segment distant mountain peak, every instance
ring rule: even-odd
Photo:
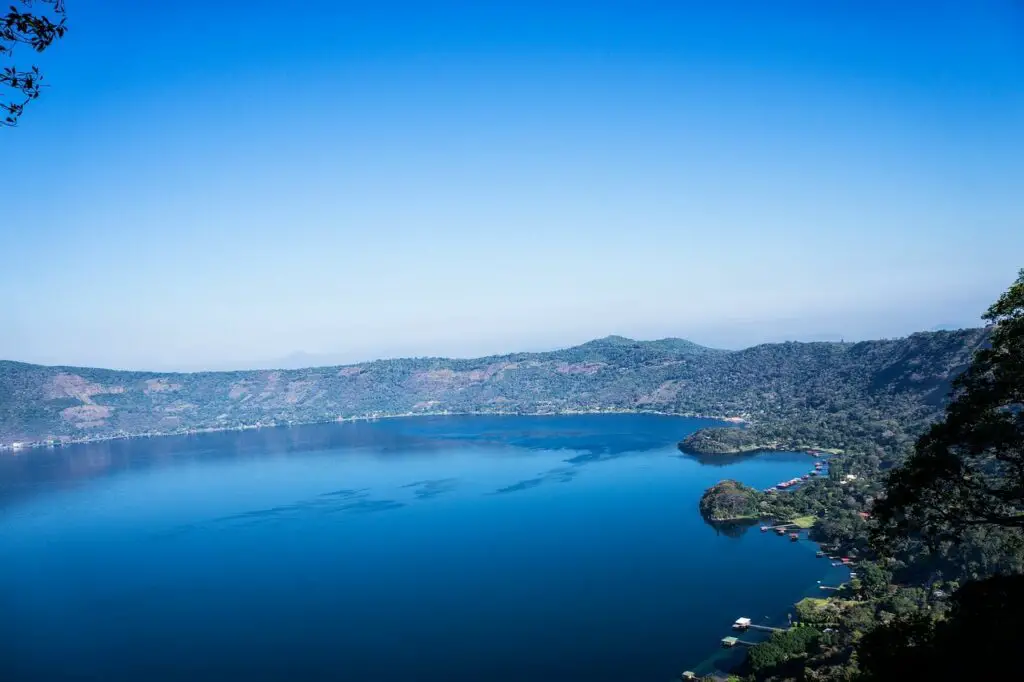
[[[713,350],[682,339],[639,341],[616,335],[555,351],[468,359],[402,358],[340,367],[335,364],[313,368],[187,373],[132,372],[89,368],[56,367],[0,362],[0,444],[64,441],[240,428],[376,416],[449,413],[541,413],[640,410],[672,413],[747,416],[763,420],[798,402],[828,406],[844,395],[843,409],[852,414],[865,406],[882,411],[905,404],[936,411],[949,391],[949,383],[989,334],[984,329],[923,333],[901,340],[866,341],[855,346],[826,343],[764,345],[740,351]],[[312,356],[302,353],[296,359],[305,362]],[[765,395],[781,396],[766,402]]]
[[[609,335],[595,340],[590,343],[613,344],[624,345],[637,343],[636,339],[633,339],[619,335]]]

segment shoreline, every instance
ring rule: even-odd
[[[732,519],[720,520],[704,519],[709,525],[722,524],[740,524],[750,528],[760,524],[763,532],[765,524],[771,527],[782,525],[796,527],[784,533],[794,532],[802,536],[800,540],[816,546],[816,559],[822,551],[829,560],[830,568],[837,568],[825,550],[825,543],[819,540],[812,539],[811,534],[813,527],[818,520],[816,516],[799,516],[787,520],[758,514],[758,515],[736,517]],[[721,674],[732,675],[736,668],[735,664],[725,671],[717,664],[730,656],[717,649],[691,669],[699,674]],[[814,451],[835,456],[843,451],[837,449],[816,448],[808,450],[812,457],[817,457]],[[773,490],[771,494],[792,494],[798,487],[792,487],[780,490]],[[750,654],[748,649],[742,653],[740,668],[748,659]],[[854,566],[846,565],[842,567],[848,571],[847,582]],[[791,614],[796,602],[792,602],[787,609]],[[758,491],[759,495],[770,494],[766,491]],[[781,619],[774,620],[781,628]],[[786,629],[793,627],[790,621]],[[762,450],[759,452],[771,452],[771,450]],[[808,519],[813,519],[812,523],[807,523]],[[731,655],[737,655],[730,650]],[[824,575],[828,575],[827,568]]]
[[[274,428],[286,428],[327,424],[373,421],[388,419],[403,419],[446,416],[521,416],[528,417],[615,414],[643,414],[660,416],[711,420],[728,423],[751,423],[746,418],[737,416],[723,416],[623,408],[593,408],[585,410],[562,410],[547,412],[459,411],[412,412],[388,414],[375,414],[320,420],[244,424],[236,426],[194,428],[180,431],[114,434],[110,435],[26,442],[14,441],[0,444],[0,455],[18,453],[29,450],[44,449],[105,442],[146,438],[158,438]]]
[[[768,446],[746,449],[725,451],[721,450],[700,452],[685,447],[682,440],[677,444],[677,448],[682,454],[694,457],[706,457],[719,458],[742,457],[764,453],[778,453],[795,452],[820,453],[835,456],[841,455],[844,451],[839,448],[824,447],[817,445],[796,445],[791,447],[779,445]]]
[[[389,419],[408,419],[438,417],[462,417],[481,416],[504,417],[550,417],[584,415],[631,415],[636,414],[689,419],[701,419],[728,424],[750,424],[749,420],[743,417],[671,412],[655,410],[620,408],[592,408],[588,409],[525,412],[495,411],[442,411],[384,414],[371,414],[320,420],[273,423],[257,423],[226,427],[210,427],[168,432],[119,434],[71,439],[59,441],[22,443],[18,448],[12,448],[10,443],[0,444],[0,457],[9,454],[14,456],[32,450],[147,438],[159,438],[266,429],[276,429],[309,426],[365,422]],[[740,524],[751,527],[765,523],[781,523],[782,519],[773,519],[759,515],[710,520],[714,524]],[[719,647],[715,647],[713,654],[699,663],[697,669],[709,667],[716,672],[724,672],[713,664],[720,654]],[[782,448],[762,448],[751,452],[724,454],[724,458],[740,455],[786,451]],[[809,538],[808,528],[800,528],[801,533],[808,533],[806,540],[821,550],[822,544]],[[791,610],[794,603],[788,603],[786,610]],[[747,652],[743,652],[743,660],[748,656]],[[682,451],[691,457],[696,455]]]

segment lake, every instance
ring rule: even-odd
[[[761,532],[722,533],[702,522],[697,503],[705,487],[729,477],[761,488],[810,471],[814,461],[805,454],[768,454],[713,467],[678,453],[675,443],[711,421],[649,415],[576,415],[552,417],[425,417],[96,443],[0,456],[0,664],[11,681],[318,680],[453,682],[556,680],[664,682],[708,660],[736,617],[777,620],[833,570],[808,541],[795,543]]]

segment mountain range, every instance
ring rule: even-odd
[[[880,424],[897,417],[925,422],[939,414],[953,378],[984,343],[988,333],[983,328],[919,333],[900,339],[843,343],[827,342],[767,344],[736,351],[711,349],[680,339],[641,341],[612,336],[565,349],[540,353],[517,353],[473,359],[417,358],[381,360],[350,365],[296,369],[185,373],[145,372],[38,365],[0,360],[0,445],[59,442],[381,416],[446,413],[557,413],[587,411],[641,411],[739,417],[759,423],[813,413],[828,419],[871,419]]]

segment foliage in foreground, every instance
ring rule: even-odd
[[[0,16],[0,58],[12,58],[16,47],[24,46],[38,53],[42,52],[66,34],[66,13],[63,0],[19,0],[23,10],[12,4],[5,15]],[[0,126],[15,126],[26,105],[41,94],[42,76],[38,67],[20,68],[12,63],[0,67],[0,86],[15,91],[8,97],[0,96]]]
[[[1017,281],[988,311],[984,318],[994,325],[990,347],[979,350],[971,367],[954,382],[955,396],[947,409],[945,418],[934,426],[918,441],[914,454],[887,482],[885,498],[878,503],[879,539],[892,541],[920,537],[931,543],[959,538],[969,526],[991,526],[1024,529],[1024,270]]]
[[[832,598],[804,600],[796,605],[797,619],[822,630],[815,650],[787,655],[773,648],[751,655],[748,678],[761,681],[804,680],[863,682],[912,679],[1001,679],[1014,646],[1014,627],[1024,606],[1024,480],[1024,273],[987,313],[991,345],[980,349],[969,369],[957,380],[943,418],[933,425],[899,419],[902,432],[923,431],[908,459],[890,444],[859,441],[847,444],[847,452],[832,462],[829,476],[790,494],[761,495],[761,514],[785,520],[801,513],[819,517],[811,533],[830,553],[854,558],[857,575]],[[782,428],[768,423],[762,429]]]
[[[943,547],[972,548],[1004,558],[989,575],[966,583],[953,594],[946,614],[910,613],[885,624],[865,636],[860,652],[865,680],[896,680],[898,670],[913,670],[924,679],[997,679],[1006,667],[1006,657],[1016,646],[1014,628],[1024,608],[1024,568],[1021,561],[1024,530],[1024,269],[1016,281],[984,315],[994,325],[990,347],[978,352],[970,368],[955,382],[955,393],[944,418],[919,439],[913,456],[887,479],[883,497],[876,506],[878,522],[874,529],[875,547],[888,556],[908,555],[917,546],[931,551]],[[979,536],[988,542],[979,546]]]

